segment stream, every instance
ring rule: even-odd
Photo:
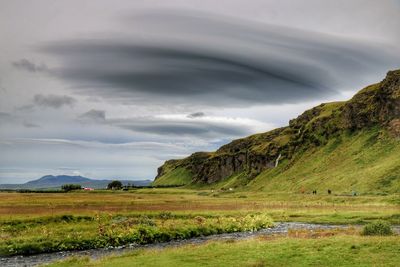
[[[290,229],[318,230],[331,229],[345,229],[351,227],[359,227],[361,226],[346,225],[314,224],[310,223],[290,222],[277,222],[274,227],[264,229],[254,232],[243,232],[220,234],[193,238],[185,240],[178,240],[162,243],[157,243],[144,245],[132,244],[114,248],[104,248],[79,251],[66,251],[25,256],[0,257],[0,266],[5,267],[29,267],[64,259],[73,256],[88,256],[93,259],[96,259],[113,254],[114,255],[125,253],[137,249],[150,248],[157,248],[174,247],[189,244],[198,244],[213,240],[239,240],[246,239],[258,236],[273,235],[286,235]],[[400,226],[397,226],[392,229],[399,234],[400,231]]]

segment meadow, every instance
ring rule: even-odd
[[[122,245],[130,243],[146,244],[213,234],[256,230],[270,226],[276,221],[292,221],[337,224],[362,224],[380,219],[395,224],[400,224],[399,195],[370,195],[358,196],[318,194],[301,194],[277,193],[271,194],[241,191],[200,190],[177,188],[152,188],[127,191],[108,191],[53,193],[0,193],[0,252],[2,256],[71,250],[78,250]]]
[[[80,266],[103,267],[118,266],[122,267],[129,266],[163,266],[167,267],[180,266],[190,267],[201,266],[242,266],[253,267],[276,266],[391,266],[396,267],[400,261],[399,244],[400,240],[399,236],[383,237],[362,237],[355,234],[339,234],[331,237],[327,232],[327,237],[300,237],[292,236],[288,237],[260,238],[242,241],[227,241],[211,242],[200,245],[190,245],[177,248],[169,248],[162,250],[140,250],[120,256],[113,256],[94,261],[87,258],[74,258],[48,265],[52,267]]]

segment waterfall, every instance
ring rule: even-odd
[[[277,167],[280,159],[281,158],[281,154],[279,154],[279,155],[275,162],[275,167]]]

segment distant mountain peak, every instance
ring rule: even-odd
[[[31,184],[48,183],[61,183],[65,184],[68,183],[76,183],[85,182],[91,180],[91,179],[85,177],[79,176],[59,175],[46,175],[36,180],[29,181],[27,184]]]
[[[79,184],[84,187],[102,188],[106,188],[107,186],[112,180],[101,180],[93,179],[81,176],[59,175],[46,175],[38,179],[30,181],[24,184],[12,184],[0,185],[0,188],[21,189],[32,189],[55,188],[59,188],[65,184]],[[145,186],[150,184],[152,182],[149,180],[125,180],[115,179],[121,181],[124,185],[129,183],[134,185],[141,186]]]

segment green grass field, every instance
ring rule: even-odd
[[[298,192],[316,190],[326,192],[327,188],[338,193],[348,193],[355,191],[363,194],[376,192],[387,193],[400,192],[400,141],[389,138],[377,130],[371,130],[369,131],[362,131],[357,134],[348,135],[344,134],[329,141],[325,146],[313,148],[303,152],[299,155],[294,165],[288,168],[289,162],[285,161],[277,168],[270,169],[262,173],[248,184],[249,190],[276,191]]]
[[[116,246],[134,242],[141,243],[148,243],[193,237],[201,235],[257,229],[270,225],[272,221],[295,221],[338,224],[361,224],[380,219],[396,224],[400,224],[400,216],[399,195],[394,194],[388,195],[340,196],[324,194],[313,195],[309,194],[273,193],[240,191],[200,190],[173,188],[163,189],[143,189],[128,191],[107,191],[56,193],[0,193],[1,200],[0,211],[0,251],[2,255],[29,254],[66,250],[95,248],[109,246]]]
[[[191,175],[189,171],[183,168],[176,168],[165,175],[159,179],[158,179],[152,184],[156,186],[161,185],[167,186],[172,185],[185,185],[190,183],[191,181]]]
[[[386,237],[363,237],[356,235],[339,235],[328,237],[301,237],[254,239],[246,241],[232,242],[211,242],[201,245],[192,245],[176,248],[137,251],[121,256],[108,257],[97,261],[92,261],[87,258],[76,258],[49,265],[54,267],[75,266],[166,266],[218,266],[222,267],[241,266],[257,267],[268,266],[393,266],[397,266],[400,261],[400,236]]]

